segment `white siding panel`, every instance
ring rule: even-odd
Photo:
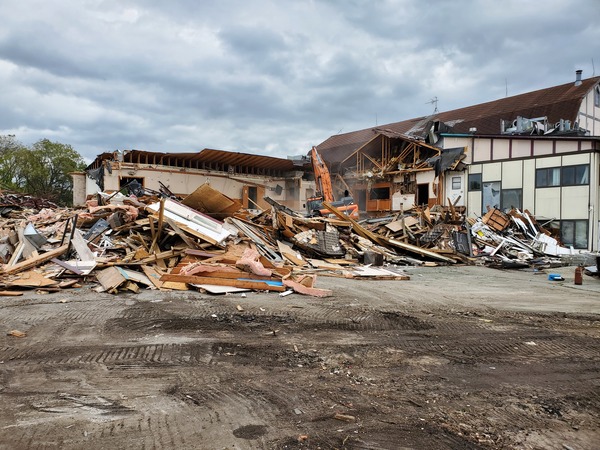
[[[502,189],[515,189],[522,188],[523,165],[523,161],[508,161],[502,163]]]
[[[478,216],[478,217],[482,216],[481,206],[482,202],[482,196],[481,191],[476,191],[472,192],[468,192],[468,216]]]
[[[534,155],[538,156],[539,155],[551,155],[553,151],[553,147],[552,142],[546,141],[534,141]]]
[[[535,208],[535,160],[523,160],[523,205],[524,209],[528,209],[532,212]]]
[[[531,141],[527,140],[516,140],[516,139],[512,141],[512,157],[514,158],[527,157],[531,155]]]
[[[588,219],[589,193],[589,185],[583,186],[573,186],[563,187],[562,192],[562,219]]]
[[[476,139],[475,142],[473,152],[473,162],[489,161],[491,158],[491,141],[487,139]]]
[[[562,157],[562,164],[565,165],[572,165],[585,164],[589,163],[590,159],[590,157],[589,153],[585,153],[587,154],[582,154],[566,155]]]
[[[499,140],[494,140],[493,155],[494,160],[507,159],[510,157],[509,148],[509,140],[503,140],[497,139]]]
[[[574,152],[578,150],[578,143],[576,142],[564,141],[557,141],[556,144],[556,153],[563,153]]]
[[[544,168],[559,167],[561,164],[561,157],[552,157],[548,158],[541,158],[536,160],[536,168]]]
[[[555,188],[541,188],[536,190],[535,211],[533,214],[550,218],[560,218],[560,210],[561,190],[560,186]]]
[[[482,173],[482,164],[474,164],[469,166],[469,173],[471,174],[475,174]]]
[[[500,181],[502,176],[502,163],[491,163],[489,164],[484,164],[482,168],[482,182],[495,181]]]

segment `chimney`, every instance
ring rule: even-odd
[[[582,83],[582,71],[583,70],[579,69],[577,70],[576,71],[576,80],[574,85],[577,86],[581,85]]]

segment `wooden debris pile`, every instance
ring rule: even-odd
[[[332,271],[338,276],[355,276],[344,268],[357,261],[330,262],[331,268],[324,268],[325,261],[320,259],[311,266],[308,256],[316,257],[334,253],[340,257],[345,257],[338,230],[333,224],[302,219],[302,230],[306,235],[296,238],[296,225],[284,217],[267,211],[256,217],[241,209],[239,203],[204,185],[182,201],[163,195],[126,196],[120,193],[110,195],[102,193],[87,202],[87,207],[79,209],[57,208],[19,208],[8,211],[0,220],[0,260],[2,264],[0,279],[3,295],[17,295],[25,289],[34,289],[40,292],[54,292],[92,282],[98,292],[137,292],[141,289],[180,290],[197,289],[211,293],[241,292],[250,290],[273,291],[283,295],[293,292],[319,297],[331,296],[331,291],[315,287],[317,274]],[[371,277],[383,276],[387,279],[406,279],[405,274],[386,271],[380,273],[373,269]],[[272,226],[283,220],[281,229]]]
[[[492,207],[482,218],[468,220],[468,226],[471,230],[472,254],[489,266],[500,268],[521,268],[530,267],[539,268],[554,267],[565,265],[565,260],[580,255],[584,260],[590,253],[586,251],[578,251],[560,244],[557,233],[537,222],[536,218],[527,210],[522,212],[516,208],[506,213]]]

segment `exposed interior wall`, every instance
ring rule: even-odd
[[[96,182],[90,178],[86,176],[85,179],[85,195],[86,197],[95,194],[100,191],[100,188]]]
[[[244,192],[248,193],[255,190],[257,194],[257,203],[262,209],[270,206],[262,199],[266,195],[294,209],[303,202],[302,198],[306,190],[300,182],[293,178],[287,178],[277,179],[269,177],[239,175],[231,176],[225,173],[212,173],[190,169],[181,170],[170,168],[154,168],[142,167],[133,164],[112,162],[112,174],[105,170],[104,177],[104,191],[113,192],[119,189],[129,179],[133,178],[141,180],[144,188],[159,191],[161,187],[161,183],[176,195],[184,196],[191,193],[202,184],[207,183],[225,195],[240,201],[244,201]],[[98,192],[99,188],[94,181],[86,177],[86,195]],[[254,209],[255,205],[247,207]],[[300,183],[297,190],[296,183]],[[294,189],[289,188],[294,185]]]
[[[416,175],[417,190],[420,185],[428,184],[427,193],[428,198],[426,203],[423,198],[417,198],[418,204],[427,204],[428,206],[432,206],[438,203],[437,195],[439,191],[440,187],[437,183],[440,181],[435,179],[435,174],[433,170],[430,170],[422,172],[417,172]]]

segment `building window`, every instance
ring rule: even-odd
[[[500,188],[500,181],[494,182],[488,182],[482,183],[482,210],[484,211],[490,208],[500,208],[501,193]]]
[[[460,190],[461,188],[461,177],[452,177],[452,189],[455,190]]]
[[[503,189],[501,192],[501,209],[505,210],[509,210],[513,208],[522,209],[522,189]]]
[[[596,86],[594,93],[594,104],[596,107],[600,107],[600,86]]]
[[[468,179],[468,190],[471,191],[481,191],[482,187],[482,174],[469,174]]]
[[[385,200],[390,199],[390,188],[388,187],[375,187],[377,188],[372,188],[368,197],[372,200]]]
[[[584,185],[589,184],[589,165],[578,165],[574,166],[562,166],[562,180],[561,184],[565,186]]]
[[[561,239],[564,246],[571,246],[576,249],[588,249],[588,220],[563,220],[560,227]]]
[[[559,166],[554,168],[548,168],[536,169],[536,188],[545,187],[560,186],[560,170]]]

